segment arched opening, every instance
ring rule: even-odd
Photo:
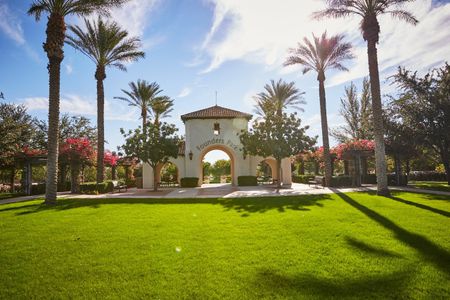
[[[230,151],[226,147],[220,146],[214,146],[205,150],[201,154],[200,159],[201,167],[200,166],[201,173],[200,180],[200,184],[230,184],[234,185],[234,160],[233,156]]]
[[[256,174],[258,182],[258,183],[263,185],[266,184],[272,184],[276,183],[278,179],[277,177],[276,166],[276,162],[274,159],[268,158],[269,159],[262,160],[257,166]]]
[[[158,168],[159,169],[157,173],[158,174],[157,181],[159,186],[162,187],[171,187],[178,186],[179,184],[179,170],[177,166],[173,163],[171,162],[167,162],[167,163],[159,165]]]

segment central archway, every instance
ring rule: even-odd
[[[235,159],[232,150],[227,147],[228,146],[222,145],[212,145],[202,150],[200,154],[199,161],[200,166],[199,167],[200,173],[198,177],[199,179],[199,185],[201,186],[203,183],[203,164],[205,156],[210,152],[216,150],[222,151],[229,157],[230,163],[231,185],[236,185],[237,183],[235,176]]]

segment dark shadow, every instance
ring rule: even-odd
[[[383,257],[402,257],[402,256],[394,252],[387,250],[375,247],[363,242],[363,241],[358,240],[351,237],[346,237],[346,242],[351,246],[365,253]]]
[[[287,210],[309,210],[306,206],[324,206],[319,201],[331,199],[330,195],[298,195],[296,196],[268,197],[234,198],[175,198],[171,199],[163,198],[108,198],[86,199],[60,199],[55,206],[48,206],[44,204],[25,205],[0,209],[0,212],[5,211],[17,211],[16,215],[25,215],[49,210],[60,211],[82,207],[99,208],[103,205],[108,204],[116,205],[117,204],[145,204],[152,205],[156,204],[160,205],[183,204],[210,204],[223,206],[226,211],[234,210],[239,213],[243,213],[242,217],[248,217],[250,213],[263,213],[273,209],[283,213]]]
[[[414,202],[407,200],[402,199],[394,196],[389,197],[389,198],[395,201],[403,203],[409,205],[413,206],[426,210],[442,215],[448,217],[450,217],[450,212],[445,211],[435,208],[422,204]]]
[[[223,199],[220,204],[228,211],[230,210],[234,210],[242,214],[243,217],[248,217],[250,213],[264,213],[271,210],[276,210],[281,213],[287,210],[302,211],[309,211],[308,206],[314,206],[323,207],[323,204],[319,201],[327,200],[331,200],[331,197],[328,193],[323,195],[317,195],[285,196],[271,197],[249,198],[231,198]]]
[[[292,276],[280,274],[273,270],[263,270],[258,273],[255,279],[256,288],[262,288],[275,295],[269,295],[273,298],[294,298],[295,296],[303,298],[314,298],[335,299],[346,298],[367,299],[378,298],[385,299],[404,298],[403,291],[407,285],[413,272],[410,267],[394,273],[380,275],[376,274],[354,279],[355,278],[333,277],[322,278],[311,273],[302,273]]]
[[[351,198],[347,195],[342,193],[337,193],[344,201],[364,214],[368,217],[376,222],[380,225],[394,233],[396,238],[400,241],[413,248],[426,260],[430,262],[446,274],[450,275],[450,253],[421,235],[409,232],[396,224],[387,218],[361,204]]]

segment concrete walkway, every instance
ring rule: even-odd
[[[195,188],[162,188],[157,192],[145,189],[130,189],[126,192],[95,195],[73,195],[68,192],[58,193],[58,198],[62,199],[111,198],[222,198],[260,197],[289,196],[313,194],[327,194],[340,192],[344,193],[351,192],[376,191],[376,185],[367,185],[357,188],[323,188],[319,186],[310,186],[306,184],[299,184],[293,183],[291,188],[276,189],[275,187],[266,186],[246,187],[234,187],[229,184],[210,184]],[[409,187],[390,187],[391,190],[398,190],[411,192],[424,193],[449,196],[450,200],[450,192],[436,191],[420,189]],[[0,204],[13,203],[32,200],[45,197],[42,195],[37,195],[35,196],[27,196],[8,199],[0,200]]]

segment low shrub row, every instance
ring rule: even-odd
[[[409,175],[408,180],[415,181],[447,181],[446,175],[447,174],[434,171],[411,171]]]
[[[180,182],[180,186],[183,187],[191,188],[193,187],[197,187],[198,185],[199,178],[195,177],[183,177],[185,178],[181,178]]]
[[[340,176],[333,176],[331,182],[331,186],[334,187],[342,187],[351,186],[352,184],[352,176],[342,175]]]
[[[296,175],[292,177],[292,181],[295,183],[299,183],[308,184],[309,181],[314,179],[315,176],[313,175]]]
[[[113,181],[107,181],[105,182],[99,183],[93,182],[89,182],[80,184],[80,193],[85,194],[104,194],[109,192],[113,192],[114,186],[112,182]]]
[[[258,185],[257,178],[256,176],[238,176],[238,186],[256,186]]]
[[[46,186],[46,184],[44,183],[41,183],[37,184],[33,184],[31,188],[31,193],[32,195],[36,195],[45,194]]]

